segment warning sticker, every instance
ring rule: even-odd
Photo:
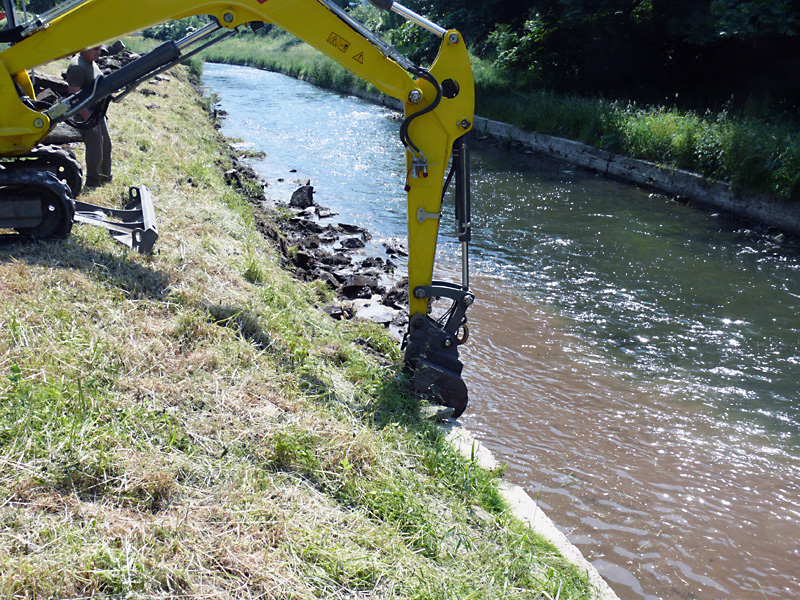
[[[356,54],[353,58],[355,61],[363,65],[364,63],[364,59],[363,52],[359,52],[361,53]]]
[[[340,36],[335,33],[331,33],[329,37],[327,38],[327,42],[337,48],[342,52],[346,52],[350,45],[350,42],[349,42]]]

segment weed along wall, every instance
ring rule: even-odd
[[[566,598],[596,597],[588,576],[507,512],[499,492],[501,477],[456,453],[441,431],[419,416],[420,405],[395,382],[399,353],[382,327],[363,322],[335,321],[318,309],[333,299],[325,284],[297,281],[281,265],[281,256],[257,225],[272,218],[224,176],[235,167],[234,157],[208,117],[208,107],[180,68],[143,87],[108,112],[114,147],[114,180],[84,196],[91,203],[113,205],[131,185],[146,184],[154,194],[160,234],[156,253],[143,257],[114,244],[103,231],[76,224],[68,241],[0,247],[0,461],[0,590],[18,596],[95,597],[106,595],[228,597],[281,596],[314,597],[390,595],[397,598],[466,597],[479,591],[487,598],[508,598],[508,592]]]

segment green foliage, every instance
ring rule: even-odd
[[[787,36],[797,36],[800,32],[800,12],[796,2],[772,2],[761,0],[712,0],[711,5],[711,13],[714,18],[718,35],[722,37],[734,37],[744,39],[750,39],[770,34],[775,34]]]
[[[165,22],[146,29],[143,32],[144,37],[167,41],[168,40],[178,40],[195,31],[203,27],[209,23],[208,17],[204,16],[193,16],[184,19]]]

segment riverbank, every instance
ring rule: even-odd
[[[724,212],[729,217],[772,228],[795,235],[800,235],[800,203],[787,201],[772,195],[735,188],[727,183],[674,167],[628,157],[571,140],[526,130],[513,125],[476,116],[472,134],[482,138],[490,138],[496,143],[513,145],[519,149],[586,169],[611,178],[673,197],[678,200]],[[338,90],[402,112],[402,104],[395,99],[365,88],[353,87]],[[313,78],[304,78],[311,83],[319,85]]]
[[[0,480],[0,587],[6,595],[36,597],[338,597],[440,598],[445,596],[591,598],[595,594],[586,576],[510,513],[499,492],[502,469],[485,469],[456,452],[398,380],[398,347],[380,326],[362,321],[333,320],[321,310],[333,297],[325,282],[298,282],[283,268],[276,249],[259,234],[258,185],[231,185],[234,157],[208,117],[208,109],[180,69],[147,85],[109,113],[115,149],[115,181],[85,194],[88,202],[110,204],[133,184],[146,184],[153,191],[161,234],[155,255],[139,256],[113,244],[104,231],[77,225],[68,241],[0,247],[1,309],[0,459],[4,463]]]
[[[562,99],[546,94],[534,95],[530,98],[498,93],[489,68],[476,59],[476,81],[479,114],[494,118],[476,118],[476,130],[493,135],[500,141],[518,143],[532,151],[694,203],[723,211],[735,218],[749,220],[795,234],[800,233],[800,210],[797,206],[797,146],[795,136],[787,129],[721,116],[716,120],[659,109],[647,109],[601,102],[599,108],[588,99],[570,98]],[[387,98],[331,61],[318,55],[308,46],[277,34],[272,38],[251,37],[229,40],[205,52],[206,60],[273,70],[304,79],[322,87],[354,95],[402,110],[395,98]],[[569,138],[547,135],[556,131]],[[508,123],[501,123],[495,119],[508,117]]]

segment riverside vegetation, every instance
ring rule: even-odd
[[[88,201],[109,204],[131,185],[145,183],[154,193],[161,233],[155,254],[143,257],[114,244],[104,230],[77,225],[67,241],[0,246],[0,595],[5,598],[508,598],[575,599],[595,596],[586,577],[508,513],[498,492],[500,471],[489,472],[453,451],[437,427],[420,417],[420,402],[404,393],[398,346],[377,324],[334,321],[318,309],[332,298],[321,282],[299,283],[280,264],[277,251],[261,237],[256,222],[268,218],[248,196],[224,181],[233,153],[209,117],[209,104],[194,89],[183,66],[111,108],[110,127],[114,143],[115,181],[85,194]],[[248,186],[252,198],[260,194],[258,185]]]
[[[558,93],[519,82],[524,80],[516,72],[500,67],[501,61],[472,56],[476,85],[476,112],[481,116],[509,123],[525,129],[575,140],[617,153],[691,171],[730,183],[736,188],[768,193],[785,200],[800,201],[800,122],[789,113],[771,114],[761,102],[754,102],[742,108],[698,111],[567,93]],[[208,61],[251,66],[280,72],[310,80],[321,86],[339,90],[361,89],[369,86],[334,62],[277,28],[262,35],[243,33],[205,51],[203,55]],[[373,25],[378,17],[371,7],[360,6],[353,10],[365,23]]]

